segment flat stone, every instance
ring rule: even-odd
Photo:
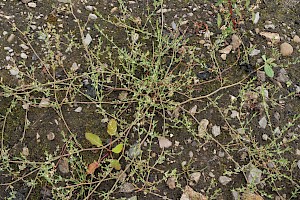
[[[219,49],[219,53],[224,54],[229,54],[233,47],[231,46],[233,45],[228,45],[228,46],[220,50]]]
[[[29,6],[27,7],[36,8],[37,4],[34,2],[30,2],[27,4]]]
[[[229,177],[225,176],[220,176],[218,180],[219,180],[219,181],[222,185],[226,185],[233,180]]]
[[[276,43],[280,41],[280,35],[278,33],[266,32],[260,32],[260,35],[271,41],[274,41]]]

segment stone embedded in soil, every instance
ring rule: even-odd
[[[258,12],[256,12],[254,18],[253,23],[256,24],[258,23],[260,17],[260,13]]]
[[[82,107],[78,106],[80,107],[78,107],[74,110],[75,112],[80,113],[82,111]]]
[[[8,37],[7,42],[12,43],[15,37],[15,36],[16,35],[12,34]]]
[[[262,197],[256,194],[248,192],[247,192],[243,194],[241,200],[264,200]]]
[[[27,147],[23,147],[22,151],[22,155],[27,156],[29,155],[29,149]]]
[[[159,143],[160,148],[168,148],[172,146],[172,142],[168,139],[164,137],[158,137]]]
[[[234,110],[231,110],[231,114],[230,117],[232,118],[236,118],[237,117],[238,119],[239,115],[239,112]]]
[[[297,35],[295,35],[293,39],[294,42],[299,43],[300,43],[300,37]]]
[[[90,34],[88,33],[87,33],[85,38],[83,39],[83,43],[86,47],[87,46],[92,42],[92,38]]]
[[[240,39],[238,35],[234,34],[232,36],[232,41],[230,45],[231,45],[233,50],[235,50],[242,44],[242,40]]]
[[[289,56],[293,53],[293,49],[292,45],[288,44],[290,43],[285,42],[281,44],[280,47],[280,52],[282,55],[283,56]]]
[[[255,165],[250,164],[248,167],[248,171],[246,173],[246,179],[249,184],[259,184],[261,180],[262,172],[261,170],[254,166]]]
[[[276,80],[280,82],[285,83],[289,81],[289,79],[287,71],[283,68],[282,67],[279,71],[278,76],[277,75]]]
[[[50,104],[50,99],[48,98],[43,97],[40,102],[38,106],[40,108],[44,108],[49,106]]]
[[[206,119],[202,119],[199,124],[198,129],[198,135],[200,138],[204,137],[207,131],[207,127],[209,123],[210,122]]]
[[[201,175],[201,173],[199,172],[195,172],[191,174],[190,177],[189,185],[193,186],[197,184],[199,182]]]
[[[212,128],[212,134],[216,137],[221,134],[221,130],[220,126],[214,125]]]
[[[59,162],[58,167],[60,172],[65,174],[68,173],[69,173],[69,163],[67,158],[62,158]]]
[[[167,186],[171,189],[172,189],[172,190],[176,188],[176,179],[173,177],[169,177],[167,181],[166,182]]]
[[[127,182],[123,183],[120,187],[119,192],[124,193],[128,193],[133,192],[135,188],[133,184]]]
[[[250,56],[252,57],[257,55],[261,52],[260,51],[259,49],[253,49],[249,55]]]
[[[28,57],[23,51],[20,55],[21,58],[23,59],[27,59]]]
[[[260,128],[261,128],[265,129],[267,125],[267,120],[265,116],[261,118],[259,122],[259,124]]]
[[[260,32],[260,35],[271,41],[274,41],[276,43],[280,41],[280,35],[278,33],[266,32]]]
[[[234,189],[232,192],[232,197],[233,195],[234,200],[240,200],[240,196],[239,192],[235,191]]]
[[[268,135],[267,134],[263,134],[262,137],[263,140],[266,141],[268,140]]]
[[[300,160],[298,160],[297,165],[300,170]]]
[[[197,111],[197,105],[194,105],[189,111],[189,112],[193,117]]]
[[[229,177],[225,176],[220,176],[218,180],[219,180],[219,181],[222,185],[226,185],[233,180]]]
[[[27,4],[29,6],[27,7],[36,8],[37,4],[34,2],[30,2]]]
[[[225,61],[227,58],[227,54],[221,54],[221,59]]]
[[[200,193],[199,193],[195,191],[189,186],[187,185],[185,188],[181,197],[180,200],[208,200],[208,198]]]
[[[47,134],[47,138],[50,142],[51,141],[55,139],[55,134],[52,132],[51,132]]]
[[[257,77],[258,81],[263,82],[265,82],[266,78],[265,72],[263,71],[259,71],[258,69],[257,73]]]
[[[92,20],[96,20],[98,18],[97,15],[90,13],[88,17],[88,18]]]
[[[15,76],[19,74],[19,69],[15,67],[14,67],[9,70],[9,71],[12,76]]]
[[[24,44],[20,44],[19,46],[24,50],[28,50],[30,48],[28,46]]]
[[[220,50],[219,49],[219,53],[224,54],[229,54],[233,47],[231,46],[233,45],[229,45],[224,48]]]

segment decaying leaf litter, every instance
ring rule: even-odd
[[[140,1],[82,2],[60,1],[36,1],[2,2],[0,14],[1,20],[1,67],[0,112],[2,132],[1,137],[1,196],[7,199],[211,199],[299,199],[299,95],[300,91],[299,72],[299,1],[224,1],[163,1],[146,2]]]

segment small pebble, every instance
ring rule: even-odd
[[[294,42],[299,43],[300,43],[300,37],[297,35],[295,35],[293,39]]]
[[[35,2],[29,2],[27,5],[29,6],[27,7],[36,8],[36,6],[37,6]]]
[[[86,8],[85,6],[86,10],[91,11],[93,11],[93,6],[86,6]]]
[[[268,140],[268,135],[267,134],[263,134],[262,137],[263,140],[266,141]]]
[[[29,149],[27,147],[23,147],[22,152],[22,153],[24,156],[28,156],[29,154]]]
[[[221,134],[221,130],[220,126],[218,126],[214,125],[212,128],[212,133],[214,136],[215,137],[219,136]]]
[[[12,34],[8,37],[7,42],[11,43],[14,39],[16,37],[14,36],[16,35]]]
[[[225,152],[221,151],[219,151],[218,154],[219,157],[222,158],[225,156]]]
[[[20,55],[21,58],[26,59],[29,57],[24,53],[22,52]]]
[[[80,113],[82,111],[82,107],[77,107],[74,111],[78,113]]]
[[[285,42],[281,44],[280,47],[280,52],[282,55],[283,56],[290,56],[293,52],[293,48],[289,43]]]
[[[47,139],[50,141],[54,140],[55,136],[55,134],[51,132],[48,134],[47,135]]]
[[[19,46],[24,50],[28,50],[30,48],[28,46],[24,44],[20,44]]]
[[[219,181],[222,185],[226,185],[233,180],[229,177],[225,176],[220,176],[218,180],[219,180]]]
[[[88,17],[88,18],[92,20],[96,20],[97,19],[97,15],[90,13]]]

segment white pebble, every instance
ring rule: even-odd
[[[36,6],[37,6],[35,2],[29,2],[27,5],[32,8],[36,8]]]
[[[92,38],[89,33],[88,33],[84,39],[83,38],[83,43],[86,47],[87,46],[92,42]]]
[[[93,11],[93,6],[86,6],[86,8],[85,6],[86,10],[91,11]]]
[[[20,55],[21,58],[26,59],[29,57],[24,53],[22,52]]]
[[[15,67],[9,70],[11,75],[14,76],[18,75],[19,71],[19,69]]]
[[[78,113],[82,111],[82,107],[79,107],[74,110],[74,111]]]
[[[88,17],[88,18],[92,20],[96,20],[97,19],[97,15],[90,13]]]
[[[28,50],[30,48],[28,46],[24,44],[20,44],[19,46],[24,50]]]

